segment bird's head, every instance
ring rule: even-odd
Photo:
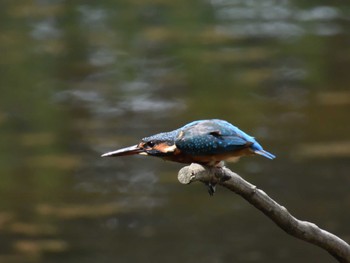
[[[102,157],[110,157],[123,156],[140,154],[141,155],[147,155],[159,157],[164,157],[173,154],[176,149],[175,142],[175,136],[172,131],[167,133],[162,133],[158,134],[148,137],[143,138],[138,144],[120,149],[118,150],[109,152],[102,155]]]

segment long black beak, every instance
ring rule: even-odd
[[[145,153],[144,150],[137,145],[135,145],[128,147],[124,148],[114,151],[108,152],[100,156],[103,157],[107,157],[122,156],[133,155],[143,153]]]

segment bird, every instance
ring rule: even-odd
[[[254,138],[227,121],[218,119],[209,119],[207,120],[199,120],[191,122],[178,129],[168,132],[164,132],[143,138],[138,144],[102,154],[102,157],[113,157],[133,155],[144,155],[156,157],[166,160],[185,164],[196,163],[211,167],[220,166],[225,161],[237,161],[241,156],[259,155],[272,160],[276,156],[264,150],[264,149]]]

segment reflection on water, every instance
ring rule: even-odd
[[[225,3],[221,1],[212,1],[213,5],[218,8],[216,13],[219,20],[223,21],[226,25],[219,27],[225,32],[232,35],[253,36],[284,38],[291,38],[300,37],[307,34],[325,36],[338,34],[342,31],[342,27],[337,23],[332,22],[340,18],[341,14],[336,7],[326,6],[318,6],[307,9],[302,9],[296,6],[291,5],[289,1],[282,1],[278,3],[274,1],[262,1],[255,0],[247,4],[241,3],[242,7],[237,7],[237,3],[229,1]],[[303,23],[307,22],[310,24]]]
[[[349,4],[345,2],[321,4],[315,2],[214,0],[203,2],[128,1],[88,3],[51,1],[18,1],[3,4],[0,43],[2,53],[1,66],[0,129],[0,196],[0,262],[142,262],[146,257],[155,262],[293,262],[333,262],[332,258],[322,251],[289,237],[237,196],[220,189],[214,198],[208,197],[204,186],[197,184],[185,187],[177,183],[176,175],[181,165],[139,156],[111,159],[100,159],[100,154],[109,150],[137,143],[139,139],[157,132],[172,130],[192,120],[215,117],[229,120],[260,140],[266,149],[276,154],[278,158],[271,162],[258,157],[246,158],[229,166],[284,205],[298,218],[308,220],[350,241],[350,214],[346,208],[350,206],[349,183],[349,136],[348,113],[350,109],[348,68],[350,60],[349,37]]]

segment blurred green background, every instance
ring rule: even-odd
[[[145,157],[100,158],[101,153],[134,144],[141,138],[158,132],[171,130],[196,119],[221,118],[231,122],[258,139],[265,149],[278,156],[272,161],[259,157],[244,158],[238,163],[227,166],[268,193],[298,218],[313,222],[350,242],[350,118],[350,3],[344,1],[196,0],[167,1],[163,0],[74,1],[54,0],[3,0],[0,5],[0,150],[0,261],[5,263],[46,262],[198,262],[207,263],[248,262],[334,262],[333,258],[318,248],[288,236],[258,211],[238,196],[220,187],[213,198],[209,197],[204,186],[197,184],[186,187],[177,183],[177,172],[183,165]]]

